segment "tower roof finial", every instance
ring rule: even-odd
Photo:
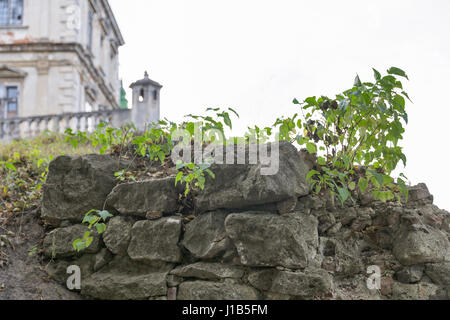
[[[145,71],[144,76],[144,78],[149,78],[149,75],[147,71]]]

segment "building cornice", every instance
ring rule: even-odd
[[[114,15],[114,14],[109,4],[108,0],[101,0],[101,2],[107,14],[113,29],[115,35],[118,40],[119,46],[123,46],[125,43],[124,39]]]
[[[91,76],[97,83],[104,96],[113,107],[115,110],[120,108],[118,101],[115,101],[115,96],[113,92],[109,87],[100,71],[95,66],[91,57],[83,47],[78,43],[66,43],[44,42],[37,42],[35,43],[11,44],[0,44],[0,53],[28,52],[32,53],[53,52],[69,52],[76,53],[83,66],[87,69]]]

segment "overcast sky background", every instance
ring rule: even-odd
[[[425,181],[435,198],[435,204],[450,211],[449,137],[450,117],[450,1],[446,0],[389,0],[365,1],[357,0],[323,1],[282,0],[109,0],[127,43],[120,50],[120,74],[125,86],[143,77],[144,70],[148,70],[150,77],[164,86],[161,93],[161,116],[177,122],[188,113],[200,114],[208,107],[234,107],[241,117],[236,126],[236,134],[243,132],[247,125],[271,126],[276,118],[283,115],[290,116],[298,110],[292,103],[294,97],[300,100],[313,95],[334,95],[351,87],[357,72],[363,81],[373,81],[372,67],[384,72],[393,65],[407,71],[410,81],[404,84],[414,103],[406,105],[410,120],[403,143],[408,162],[404,171],[413,184]],[[130,90],[127,97],[131,101]]]

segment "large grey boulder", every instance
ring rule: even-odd
[[[99,270],[109,263],[113,259],[111,254],[106,248],[102,248],[99,253],[95,254],[85,254],[78,258],[69,260],[53,260],[46,264],[45,269],[50,278],[65,286],[67,281],[71,274],[68,274],[67,271],[69,266],[78,266],[80,269],[81,283],[90,276],[90,275]]]
[[[237,279],[243,277],[244,271],[241,267],[230,265],[226,265],[219,263],[198,262],[193,264],[177,267],[169,273],[180,277],[191,278],[206,279],[215,280],[229,278],[235,278]]]
[[[398,282],[394,282],[392,288],[392,299],[397,300],[422,300],[443,299],[440,296],[440,292],[439,287],[433,284],[429,283],[407,284],[402,283]]]
[[[187,225],[183,238],[182,244],[195,258],[204,259],[212,259],[224,253],[231,244],[227,236],[225,229],[225,218],[229,215],[225,212],[219,211],[214,211],[203,214],[197,217]]]
[[[50,163],[47,181],[43,188],[43,196],[41,212],[41,217],[48,223],[54,226],[59,226],[62,221],[81,222],[86,213],[93,209],[102,210],[105,200],[117,182],[113,174],[130,163],[123,160],[119,162],[113,157],[106,155],[100,155],[92,154],[74,158],[66,156],[60,156]]]
[[[248,207],[254,205],[278,202],[297,197],[309,194],[309,187],[306,181],[306,176],[309,171],[308,167],[304,160],[293,145],[286,142],[279,143],[279,156],[268,162],[274,171],[266,176],[263,168],[269,167],[265,161],[260,161],[256,164],[249,164],[248,158],[256,152],[247,146],[245,150],[246,158],[245,164],[237,164],[238,152],[231,146],[225,148],[225,156],[229,153],[234,154],[235,164],[212,164],[211,169],[215,175],[215,180],[208,176],[205,184],[205,188],[198,196],[195,202],[196,208],[199,212],[211,211],[221,208],[237,208]],[[271,151],[274,146],[272,143],[263,146]]]
[[[198,281],[192,281],[180,283],[177,299],[180,300],[258,300],[258,294],[256,290],[249,286],[237,284],[232,280],[228,279],[222,282]]]
[[[178,242],[181,234],[182,224],[181,218],[175,217],[170,217],[168,218],[164,218],[154,221],[139,221],[135,223],[131,231],[131,240],[128,249],[128,254],[133,260],[145,262],[157,262],[161,261],[168,262],[180,262],[182,257]]]
[[[422,265],[412,265],[404,268],[396,273],[396,279],[401,282],[406,284],[415,283],[419,282],[422,278],[424,270],[424,266]]]
[[[433,203],[433,197],[430,193],[428,187],[423,183],[419,183],[418,185],[410,187],[408,190],[408,203],[416,203],[418,202],[424,204],[429,204]]]
[[[394,239],[393,248],[393,253],[402,265],[413,265],[427,263],[450,261],[450,243],[447,236],[444,232],[422,224],[415,224],[408,226],[406,225],[399,229]]]
[[[431,278],[434,283],[447,287],[450,289],[450,262],[445,262],[443,263],[435,263],[427,264],[425,270],[426,275],[427,275]]]
[[[305,268],[310,260],[314,259],[318,244],[318,233],[317,228],[318,222],[315,217],[298,213],[294,213],[281,216],[277,215],[258,212],[249,212],[245,213],[232,214],[227,217],[225,221],[226,232],[231,239],[237,249],[242,264],[248,266],[282,266],[288,268]]]
[[[107,248],[113,253],[117,255],[126,255],[129,243],[131,239],[131,230],[135,222],[134,220],[129,217],[119,216],[111,218],[107,225],[107,228],[103,235],[103,240]]]
[[[85,225],[79,224],[68,227],[56,229],[47,234],[44,239],[43,243],[44,255],[50,258],[65,258],[74,256],[78,254],[73,247],[74,240],[83,238],[83,235],[90,229]],[[82,251],[82,253],[97,253],[100,249],[101,246],[100,237],[95,230],[91,230],[91,236],[93,237],[93,241],[90,246]]]
[[[309,298],[328,296],[332,295],[333,285],[332,276],[322,269],[308,269],[302,272],[281,271],[276,269],[266,269],[268,270],[256,271],[250,274],[248,278],[249,283],[256,288],[265,291],[293,296]]]
[[[166,277],[169,271],[169,266],[157,268],[131,261],[128,257],[117,256],[112,262],[99,271],[93,274],[81,283],[81,294],[88,297],[105,300],[139,300],[166,295],[167,293]]]
[[[168,178],[154,179],[138,182],[133,182],[117,185],[108,196],[107,200],[107,204],[113,207],[122,214],[129,215],[133,215],[142,217],[146,217],[147,213],[154,213],[158,212],[165,213],[172,213],[178,210],[178,197],[179,193],[175,184],[175,177],[166,177]]]

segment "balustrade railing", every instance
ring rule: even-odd
[[[88,112],[68,113],[49,115],[22,117],[17,117],[4,119],[0,118],[0,141],[9,141],[9,140],[35,136],[47,130],[59,133],[63,133],[66,129],[70,128],[74,130],[92,131],[99,123],[104,122],[112,123],[115,126],[119,126],[131,120],[131,110],[125,109],[118,110],[107,110]]]

